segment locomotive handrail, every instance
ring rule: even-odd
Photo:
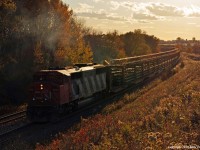
[[[140,60],[154,57],[165,56],[169,54],[178,53],[180,52],[177,48],[166,52],[154,53],[155,54],[144,55],[132,57],[128,57],[119,59],[115,59],[111,60],[111,65],[123,64],[126,63],[136,61],[140,61]]]

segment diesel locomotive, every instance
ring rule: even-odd
[[[33,82],[29,90],[29,104],[27,110],[27,116],[33,121],[42,120],[40,121],[50,120],[67,111],[78,108],[78,103],[82,100],[89,97],[99,94],[104,93],[109,90],[109,86],[107,85],[108,81],[108,67],[103,65],[95,64],[77,64],[73,67],[69,68],[52,68],[48,70],[42,70],[35,73],[33,78]]]
[[[87,64],[76,64],[72,67],[60,68],[51,68],[47,70],[42,70],[35,73],[33,77],[33,81],[30,87],[29,92],[29,101],[27,109],[27,115],[30,120],[35,121],[46,121],[53,120],[59,116],[59,115],[77,108],[80,102],[88,97],[92,97],[98,95],[105,95],[110,93],[117,92],[123,89],[143,81],[144,80],[162,72],[163,71],[168,69],[172,69],[179,61],[180,57],[180,51],[176,49],[171,51],[148,55],[113,60],[109,63],[101,64],[95,64],[91,63]]]

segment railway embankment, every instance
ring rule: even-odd
[[[69,131],[63,134],[61,134],[48,145],[43,145],[39,144],[35,146],[37,150],[44,149],[85,149],[160,149],[167,149],[190,147],[196,149],[200,147],[200,103],[200,62],[193,59],[186,54],[182,54],[183,63],[175,68],[175,74],[164,80],[158,79],[142,89],[130,94],[126,94],[126,96],[120,100],[104,108],[101,114],[96,115],[88,119],[82,119],[81,123],[75,126]]]

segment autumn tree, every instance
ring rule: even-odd
[[[159,51],[158,47],[159,41],[159,39],[153,35],[144,34],[145,43],[150,47],[152,53],[158,53]]]
[[[196,41],[196,38],[194,37],[193,36],[192,40],[195,44]]]
[[[104,59],[108,60],[116,58],[121,58],[126,56],[124,51],[123,42],[122,40],[121,42],[120,36],[117,31],[112,31],[114,32],[109,32],[106,34],[95,32],[93,32],[85,36],[86,43],[87,41],[91,47],[94,54],[94,61],[97,62],[103,62]]]
[[[105,59],[109,60],[110,59],[121,58],[129,56],[134,56],[143,55],[151,53],[158,52],[158,48],[159,39],[153,36],[147,35],[144,31],[140,30],[135,30],[134,32],[130,32],[123,34],[119,35],[117,31],[109,32],[106,34],[100,33],[94,30],[86,28],[88,29],[84,31],[86,33],[85,40],[85,41],[89,43],[91,47],[94,54],[94,61],[98,62],[102,62]]]
[[[15,25],[15,20],[13,18],[14,14],[16,10],[16,6],[14,2],[10,0],[4,0],[0,1],[0,71],[2,70],[5,65],[11,61],[12,61],[12,57],[7,54],[10,53],[10,50],[7,49],[8,45],[10,44],[8,40],[10,37],[11,39],[14,31]]]
[[[129,32],[123,35],[122,34],[122,39],[124,43],[125,47],[125,51],[127,56],[134,56],[143,55],[151,53],[151,49],[149,45],[145,42],[145,35],[144,37],[145,33],[141,31],[143,30],[138,29],[133,32]]]
[[[15,21],[16,23],[14,16],[16,9],[16,5],[14,1],[10,0],[1,0],[0,3],[0,100],[2,100],[0,101],[7,100],[8,96],[7,95],[7,90],[9,87],[3,85],[6,85],[9,80],[12,79],[11,75],[7,74],[11,71],[7,68],[11,63],[16,64],[16,60],[14,57],[14,50],[11,48],[14,46],[12,42],[13,37],[15,28]]]
[[[78,62],[92,62],[92,53],[89,45],[86,44],[83,38],[82,29],[81,25],[73,14],[73,11],[69,7],[60,0],[10,0],[1,0],[0,3],[0,83],[0,98],[5,97],[14,101],[25,99],[25,94],[34,72],[41,69],[46,69],[51,66],[64,66]]]

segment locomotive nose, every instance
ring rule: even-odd
[[[32,93],[32,98],[31,96],[32,101],[34,101],[38,103],[39,102],[46,102],[51,100],[51,86],[50,84],[40,83],[35,83],[32,90],[31,89]]]

